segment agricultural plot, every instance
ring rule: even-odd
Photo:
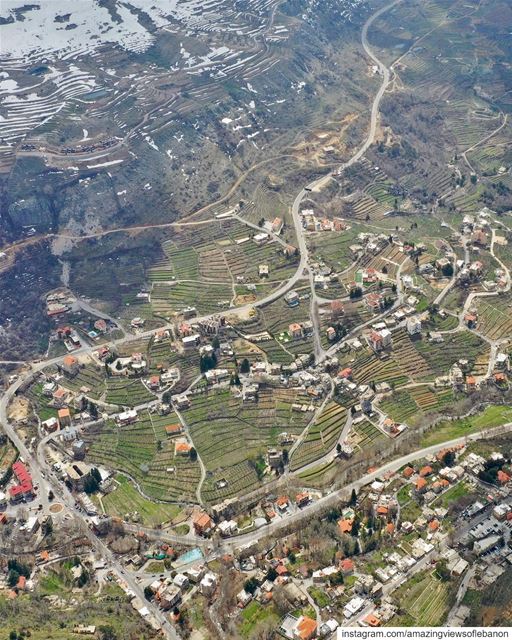
[[[270,288],[289,278],[296,268],[298,257],[287,258],[282,251],[282,246],[273,240],[259,246],[251,239],[255,232],[235,219],[212,221],[208,224],[179,230],[177,238],[164,243],[163,247],[166,257],[148,271],[148,279],[152,282],[151,305],[156,316],[169,317],[188,306],[195,306],[200,314],[214,313],[230,307],[238,292],[234,289],[237,282],[261,284],[258,269],[260,264],[267,264],[269,268],[268,284]],[[264,295],[266,287],[257,290],[260,295]],[[243,293],[249,293],[244,284]]]
[[[407,333],[403,328],[393,333],[393,346],[392,357],[408,376],[414,379],[422,379],[432,375],[432,370],[428,363],[415,347],[413,342]]]
[[[489,351],[488,345],[480,338],[469,331],[462,331],[456,333],[444,335],[445,341],[440,344],[431,344],[424,341],[413,342],[414,346],[427,362],[431,368],[435,375],[442,375],[447,373],[450,367],[460,359],[465,359],[472,363],[474,363],[478,356]]]
[[[331,481],[337,470],[337,461],[335,458],[305,471],[299,473],[298,476],[303,481],[306,486],[313,487],[320,487],[324,486]]]
[[[215,504],[229,498],[245,495],[259,486],[260,482],[255,466],[251,462],[246,460],[224,469],[220,469],[208,472],[204,483],[201,489],[201,496],[204,501],[211,504]]]
[[[345,269],[352,264],[353,260],[349,249],[350,245],[354,244],[358,233],[364,229],[363,225],[353,224],[350,228],[342,232],[320,232],[308,235],[307,239],[310,255],[314,256],[315,260],[323,262],[337,272]]]
[[[143,384],[141,379],[134,379],[123,376],[117,377],[108,377],[106,380],[106,388],[105,401],[110,404],[133,407],[155,400],[156,396],[151,393]]]
[[[101,368],[93,364],[89,364],[81,368],[77,376],[70,378],[64,376],[58,381],[62,386],[78,394],[83,394],[93,399],[100,399],[105,390],[105,371]]]
[[[427,384],[397,391],[380,403],[380,408],[392,418],[399,422],[404,422],[413,426],[418,418],[427,413],[441,410],[453,401],[453,391],[450,389],[444,389],[437,391],[433,391]]]
[[[218,312],[229,308],[233,295],[233,289],[231,284],[216,284],[193,281],[186,282],[166,283],[160,282],[154,284],[151,296],[152,307],[155,315],[167,318],[180,313],[187,307],[191,306],[196,307],[198,313],[203,315]]]
[[[425,331],[448,331],[453,329],[457,327],[458,323],[458,318],[454,315],[447,314],[443,319],[439,314],[430,314],[428,320],[424,321],[423,324]]]
[[[136,512],[140,518],[141,524],[152,527],[155,527],[167,522],[172,521],[180,512],[179,507],[175,505],[153,502],[142,496],[127,477],[119,473],[115,478],[115,486],[114,490],[102,497],[100,504],[106,514],[125,519],[129,514],[133,515]]]
[[[448,582],[443,582],[434,573],[426,574],[421,573],[408,581],[401,587],[399,595],[395,594],[406,613],[392,620],[391,625],[396,626],[419,626],[434,627],[442,624],[449,610],[454,596],[456,592]]]
[[[505,339],[509,339],[512,334],[512,319],[510,313],[510,296],[495,298],[490,302],[483,298],[477,299],[478,319],[478,331],[489,338],[491,340],[496,341]]]
[[[382,359],[376,356],[374,352],[368,349],[359,355],[351,366],[353,370],[353,378],[359,384],[367,384],[371,382],[387,382],[396,386],[404,385],[408,380],[408,378],[404,371],[394,358],[388,357]]]
[[[147,351],[150,340],[149,338],[136,338],[126,342],[122,342],[121,344],[117,345],[116,350],[117,355],[121,357],[126,357],[130,356],[134,353],[146,353]]]
[[[413,387],[408,391],[421,411],[427,413],[431,411],[440,410],[453,402],[453,391],[450,389],[443,389],[434,391],[428,387],[423,386],[419,387]]]
[[[136,423],[124,426],[120,426],[110,420],[104,425],[95,427],[84,434],[84,439],[89,446],[88,459],[92,462],[126,473],[136,481],[145,495],[149,498],[171,502],[196,502],[195,491],[200,478],[200,463],[191,461],[189,457],[174,455],[174,440],[168,437],[165,431],[166,424],[174,424],[179,421],[176,415],[156,416],[142,411]]]
[[[43,382],[37,382],[31,385],[24,393],[24,395],[29,401],[34,411],[42,422],[52,417],[57,417],[57,409],[49,405],[51,399],[45,396],[42,391],[43,387]]]
[[[353,217],[357,220],[365,221],[369,215],[370,220],[381,220],[384,216],[384,215],[393,208],[383,202],[378,201],[367,193],[366,193],[352,205],[352,209]]]
[[[388,279],[395,281],[397,272],[400,265],[407,259],[407,255],[402,252],[400,248],[393,244],[387,246],[377,255],[373,257],[369,263],[364,266],[367,268],[372,268],[385,274]]]
[[[302,323],[309,320],[310,303],[309,300],[302,300],[299,305],[293,308],[288,307],[284,301],[281,299],[263,308],[262,312],[266,329],[282,346],[285,350],[294,355],[311,353],[312,349],[312,338],[292,339],[288,331],[290,323]]]
[[[403,422],[407,423],[408,419],[412,417],[418,411],[418,407],[414,399],[409,392],[409,390],[400,390],[388,397],[380,403],[380,408],[394,420],[398,422]]]
[[[304,439],[295,450],[291,458],[290,467],[292,471],[300,468],[318,459],[333,449],[335,446],[346,422],[347,416],[347,412],[346,408],[335,402],[330,402],[310,427]]]
[[[148,346],[147,352],[148,358],[148,366],[151,373],[156,373],[163,367],[168,368],[175,350],[172,339],[170,337],[157,340],[153,339]]]
[[[16,459],[17,455],[17,451],[16,450],[9,439],[3,444],[0,444],[0,478],[5,473]],[[0,436],[4,436],[3,432],[0,431]]]
[[[286,432],[297,435],[302,432],[313,414],[309,411],[292,411],[292,404],[309,405],[311,400],[294,390],[282,389],[260,388],[257,402],[244,402],[227,390],[212,392],[194,398],[191,407],[182,414],[189,427],[194,444],[208,471],[215,473],[214,478],[224,477],[229,469],[265,454],[267,447],[278,445],[279,433]]]
[[[355,425],[353,425],[347,440],[351,446],[360,450],[364,450],[371,446],[373,446],[376,442],[385,438],[384,434],[371,423],[367,420],[360,422]]]

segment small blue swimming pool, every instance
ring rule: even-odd
[[[192,549],[184,554],[178,557],[174,564],[176,567],[185,565],[202,560],[204,556],[200,548],[196,548]]]

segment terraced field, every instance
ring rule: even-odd
[[[349,434],[348,443],[355,448],[363,451],[372,446],[377,442],[384,439],[386,436],[369,421],[365,420],[365,421],[360,422],[353,426]]]
[[[404,607],[406,613],[401,616],[393,618],[389,625],[396,626],[408,625],[433,627],[441,625],[450,608],[454,595],[449,582],[443,582],[433,574],[422,575],[413,577],[400,588],[400,597],[402,602],[407,603]]]
[[[122,376],[117,377],[110,377],[106,379],[106,388],[105,401],[111,404],[133,407],[156,399],[156,396],[145,387],[140,379],[132,379]]]
[[[247,463],[251,464],[254,471],[254,462],[262,455],[266,454],[267,447],[278,444],[280,433],[285,432],[297,435],[301,433],[311,418],[312,412],[292,411],[292,403],[310,406],[310,400],[295,390],[265,388],[261,388],[258,395],[258,401],[244,403],[229,390],[215,391],[193,398],[191,407],[183,412],[184,419],[189,427],[193,441],[207,469],[211,474],[206,495],[217,496],[221,494],[214,491],[216,482],[223,479],[232,478],[222,495],[226,495],[233,491],[233,485],[239,486],[255,476],[248,470]]]
[[[436,375],[444,375],[452,365],[460,359],[466,359],[473,363],[479,355],[488,352],[488,345],[480,338],[474,334],[468,331],[461,332],[445,335],[445,341],[439,345],[432,344],[422,341],[415,342],[414,346],[423,357]]]
[[[110,420],[104,425],[95,427],[84,433],[84,439],[89,447],[87,457],[90,461],[103,466],[125,472],[136,481],[147,496],[154,499],[172,502],[196,502],[195,492],[200,476],[199,462],[193,462],[187,457],[174,455],[174,441],[166,435],[165,426],[179,422],[177,415],[159,416],[142,411],[136,423],[122,427]]]
[[[89,397],[95,399],[99,399],[103,394],[105,390],[105,370],[95,365],[91,364],[80,369],[78,375],[72,378],[64,376],[59,380],[59,384],[68,389],[77,393],[83,393]]]
[[[492,340],[501,340],[510,338],[512,334],[512,318],[510,312],[510,297],[505,298],[493,298],[492,303],[484,299],[479,299],[477,303],[478,313],[478,331]]]
[[[434,392],[427,385],[423,385],[397,391],[380,403],[380,408],[391,417],[398,422],[404,422],[413,426],[418,418],[426,413],[441,410],[448,404],[453,401],[453,393],[451,389],[444,389]]]
[[[189,229],[180,229],[176,240],[165,241],[163,247],[166,258],[161,260],[148,271],[148,278],[153,284],[151,295],[151,306],[156,316],[168,318],[188,306],[195,306],[201,315],[229,308],[235,297],[235,284],[242,294],[250,293],[245,283],[260,285],[259,264],[267,264],[269,268],[268,287],[272,288],[288,278],[295,270],[298,258],[294,256],[289,258],[284,255],[281,245],[271,240],[260,246],[251,239],[255,232],[235,219],[213,220],[209,224],[195,227],[193,232]],[[265,289],[258,286],[257,293],[264,295]]]
[[[297,469],[316,460],[333,449],[336,444],[347,419],[347,412],[346,408],[335,402],[330,402],[310,427],[304,439],[293,453],[290,463],[290,468],[292,471]]]
[[[367,349],[363,354],[359,355],[352,365],[354,380],[359,384],[367,384],[371,382],[387,382],[396,386],[400,386],[409,380],[405,372],[394,358],[390,357],[382,359],[378,358],[373,351]]]
[[[401,367],[407,375],[416,380],[423,379],[432,375],[432,370],[428,362],[418,351],[405,329],[401,329],[393,333],[393,358]]]
[[[256,470],[252,464],[248,461],[242,461],[232,466],[207,473],[206,479],[202,487],[201,494],[204,501],[210,504],[215,504],[232,497],[242,496],[259,487],[260,483]]]

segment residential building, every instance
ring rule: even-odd
[[[421,320],[416,316],[408,318],[406,322],[406,326],[408,334],[412,337],[417,335],[421,335],[421,327],[422,329]]]
[[[71,355],[66,355],[63,359],[61,367],[64,372],[70,377],[73,377],[77,375],[79,371],[79,363],[76,357]]]
[[[297,617],[290,614],[287,614],[281,623],[278,630],[279,634],[288,640],[310,640],[316,636],[317,628],[317,621],[307,616],[302,616]]]
[[[196,534],[203,536],[206,535],[212,531],[214,527],[214,524],[209,515],[205,512],[199,512],[194,516],[193,520],[193,524]]]

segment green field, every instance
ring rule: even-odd
[[[101,499],[101,503],[108,515],[117,516],[123,518],[126,514],[136,512],[139,514],[141,523],[148,526],[153,527],[174,519],[181,512],[180,508],[176,505],[157,503],[148,500],[141,495],[133,485],[131,481],[122,474],[117,474],[115,478],[115,489],[106,495]]]
[[[393,594],[393,598],[400,603],[400,607],[406,612],[402,615],[393,617],[387,626],[414,626],[433,627],[442,625],[450,607],[451,600],[455,593],[450,582],[443,582],[432,573],[426,574],[422,572],[409,580]]]
[[[426,447],[461,437],[487,429],[501,425],[512,421],[512,407],[500,405],[491,405],[479,414],[463,419],[442,422],[425,433],[421,440],[421,446]]]

